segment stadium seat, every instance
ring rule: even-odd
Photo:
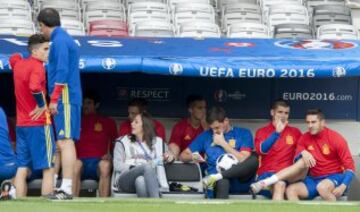
[[[266,25],[259,23],[243,22],[245,23],[240,23],[234,24],[228,27],[227,32],[227,37],[232,38],[270,38],[270,36],[268,28]]]
[[[30,10],[21,8],[5,8],[1,7],[0,10],[0,20],[8,20],[17,19],[32,20],[32,15]]]
[[[197,12],[195,13],[185,12],[174,13],[174,18],[173,20],[176,27],[178,27],[182,25],[182,24],[198,22],[216,23],[214,14],[207,13],[203,13]]]
[[[86,9],[86,8],[89,3],[96,2],[103,2],[101,3],[109,2],[115,5],[122,4],[122,0],[104,0],[100,1],[96,0],[79,0],[80,4],[80,5],[83,10]]]
[[[91,21],[89,24],[89,26],[88,31],[90,35],[101,35],[101,31],[106,31],[104,35],[106,36],[110,36],[114,35],[111,33],[119,33],[126,36],[128,35],[128,30],[126,22],[118,20],[99,20],[95,21]],[[95,34],[92,34],[92,32],[95,32]]]
[[[353,9],[357,9],[360,8],[360,0],[345,0],[345,5],[349,8]]]
[[[245,12],[240,12],[228,13],[223,16],[222,27],[223,30],[225,31],[229,26],[240,23],[262,23],[262,17],[261,13],[257,13],[247,12],[243,11]]]
[[[13,8],[22,9],[26,10],[31,11],[31,7],[28,1],[20,0],[0,0],[1,9],[2,8]]]
[[[256,0],[218,0],[217,6],[220,12],[224,10],[224,8],[228,7],[228,5],[239,4],[251,4],[258,5],[258,1]]]
[[[0,23],[0,34],[14,35],[21,36],[29,36],[35,33],[35,28],[33,22],[28,20],[20,19],[13,19],[10,21],[6,20],[8,19],[2,20],[1,18]]]
[[[306,4],[308,8],[308,9],[312,7],[327,5],[335,5],[344,6],[345,3],[344,0],[307,0],[306,3]]]
[[[269,15],[269,8],[272,6],[277,6],[275,5],[281,6],[298,5],[302,5],[302,0],[260,0],[260,5],[262,9],[262,13],[263,23],[267,24],[268,19],[267,19]]]
[[[204,4],[213,5],[211,1],[209,0],[168,0],[168,3],[171,9],[174,10],[177,5],[187,5],[195,3],[198,4]]]
[[[145,11],[149,13],[156,11],[160,12],[169,13],[169,9],[167,4],[160,2],[135,2],[128,6],[128,13],[130,14],[137,11]]]
[[[318,28],[317,33],[317,39],[358,39],[359,37],[359,33],[356,28],[352,25],[340,24],[326,24],[328,25],[323,25]]]
[[[301,5],[273,5],[269,8],[268,17],[268,25],[269,29],[273,32],[276,25],[283,24],[295,24],[310,25],[310,20],[307,8]]]
[[[276,25],[274,31],[274,38],[281,38],[300,39],[311,39],[313,38],[311,28],[309,25],[299,24],[278,24],[280,25]]]
[[[124,21],[126,20],[126,16],[123,10],[119,9],[101,9],[97,10],[94,10],[88,11],[84,13],[84,22],[87,29],[88,27],[89,22],[100,20],[115,20]]]
[[[201,170],[199,164],[195,163],[184,163],[177,161],[170,164],[165,164],[165,168],[167,180],[170,185],[170,190],[169,192],[165,192],[161,195],[165,198],[181,198],[202,199],[204,198],[202,180]],[[186,191],[179,186],[175,189],[171,185],[173,182],[173,185],[178,185],[189,186],[196,189],[198,191]]]
[[[317,6],[313,8],[313,26],[315,31],[319,26],[326,24],[331,24],[335,23],[344,24],[351,24],[351,10],[348,8],[344,6],[336,5],[324,5],[320,6]]]
[[[185,23],[177,27],[177,37],[184,37],[203,38],[219,38],[221,37],[221,33],[219,28],[217,24],[213,23],[207,22],[194,21],[196,22],[186,23]]]
[[[160,21],[154,21],[150,20],[152,21],[140,22],[135,24],[129,25],[129,32],[130,36],[145,37],[173,37],[174,35],[174,30],[173,25],[168,22]]]
[[[81,22],[77,20],[69,19],[62,19],[61,22],[62,27],[71,35],[78,36],[83,36],[85,35],[85,31],[84,24]]]
[[[130,13],[128,16],[128,21],[129,29],[132,25],[137,24],[143,24],[150,21],[156,21],[170,23],[171,21],[171,17],[169,13],[165,13],[160,11],[153,11],[149,13],[146,11],[137,11]]]

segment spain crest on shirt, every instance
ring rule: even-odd
[[[236,140],[234,139],[230,139],[229,141],[229,145],[233,148],[235,148],[236,144]]]
[[[187,134],[184,138],[184,140],[191,140],[191,139],[190,135]]]
[[[102,124],[100,122],[96,122],[98,123],[95,123],[94,127],[94,131],[97,132],[101,132],[103,129]]]
[[[329,148],[328,144],[324,144],[322,147],[322,153],[325,155],[329,155],[330,153],[330,146]]]
[[[315,148],[311,145],[310,145],[306,148],[310,151],[313,151],[314,149]]]
[[[291,145],[295,144],[294,143],[294,139],[293,136],[289,135],[287,135],[286,138],[286,144]]]

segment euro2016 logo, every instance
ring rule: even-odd
[[[107,70],[111,70],[115,68],[116,66],[116,60],[112,58],[106,58],[102,60],[102,64],[103,68]]]
[[[345,68],[341,67],[335,67],[333,70],[333,77],[344,77],[346,75],[346,71]]]
[[[183,73],[183,69],[182,65],[177,63],[174,63],[169,66],[169,70],[170,74],[177,76],[177,75],[181,75]]]

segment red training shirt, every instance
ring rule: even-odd
[[[39,126],[47,124],[51,124],[50,116],[46,111],[36,120],[31,120],[30,113],[32,111],[36,108],[37,104],[35,99],[31,93],[36,93],[43,92],[44,96],[44,101],[46,102],[45,98],[46,92],[46,83],[45,70],[43,64],[43,62],[33,57],[31,57],[24,59],[18,54],[16,54],[10,57],[10,64],[12,68],[15,88],[16,104],[16,112],[17,116],[16,125],[19,126]]]
[[[269,124],[264,127],[257,130],[255,137],[255,147],[256,151],[259,155],[259,166],[257,174],[260,175],[266,172],[277,172],[293,164],[293,160],[295,153],[298,140],[301,136],[301,131],[294,127],[287,125],[281,133],[279,138],[275,142],[267,153],[263,153],[261,150],[261,145],[270,135],[274,133],[276,130],[271,121]]]
[[[352,158],[351,154],[346,141],[340,134],[330,129],[325,127],[321,132],[316,135],[312,135],[308,132],[306,133],[299,139],[298,144],[296,151],[296,157],[304,150],[310,152],[316,161],[315,167],[310,168],[309,175],[315,177],[323,176],[332,174],[341,173],[347,170],[354,172],[355,170],[354,162]]]
[[[173,143],[180,147],[180,152],[181,152],[186,149],[195,138],[204,131],[203,127],[201,125],[197,128],[194,128],[190,123],[188,118],[185,118],[180,121],[173,127],[169,143]]]
[[[91,115],[83,115],[81,122],[81,129],[80,140],[76,143],[76,147],[77,157],[81,159],[86,158],[100,158],[108,153],[110,148],[112,147],[112,143],[117,137],[117,129],[115,121],[113,119],[101,116],[102,115],[93,114]]]

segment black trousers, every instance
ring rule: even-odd
[[[255,176],[259,165],[258,160],[257,154],[253,151],[250,156],[244,161],[235,165],[234,165],[229,169],[221,173],[223,175],[223,179],[218,181],[217,181],[215,189],[216,198],[221,199],[229,199],[230,181],[229,179],[234,178],[238,179],[240,183],[245,183],[247,182]]]

